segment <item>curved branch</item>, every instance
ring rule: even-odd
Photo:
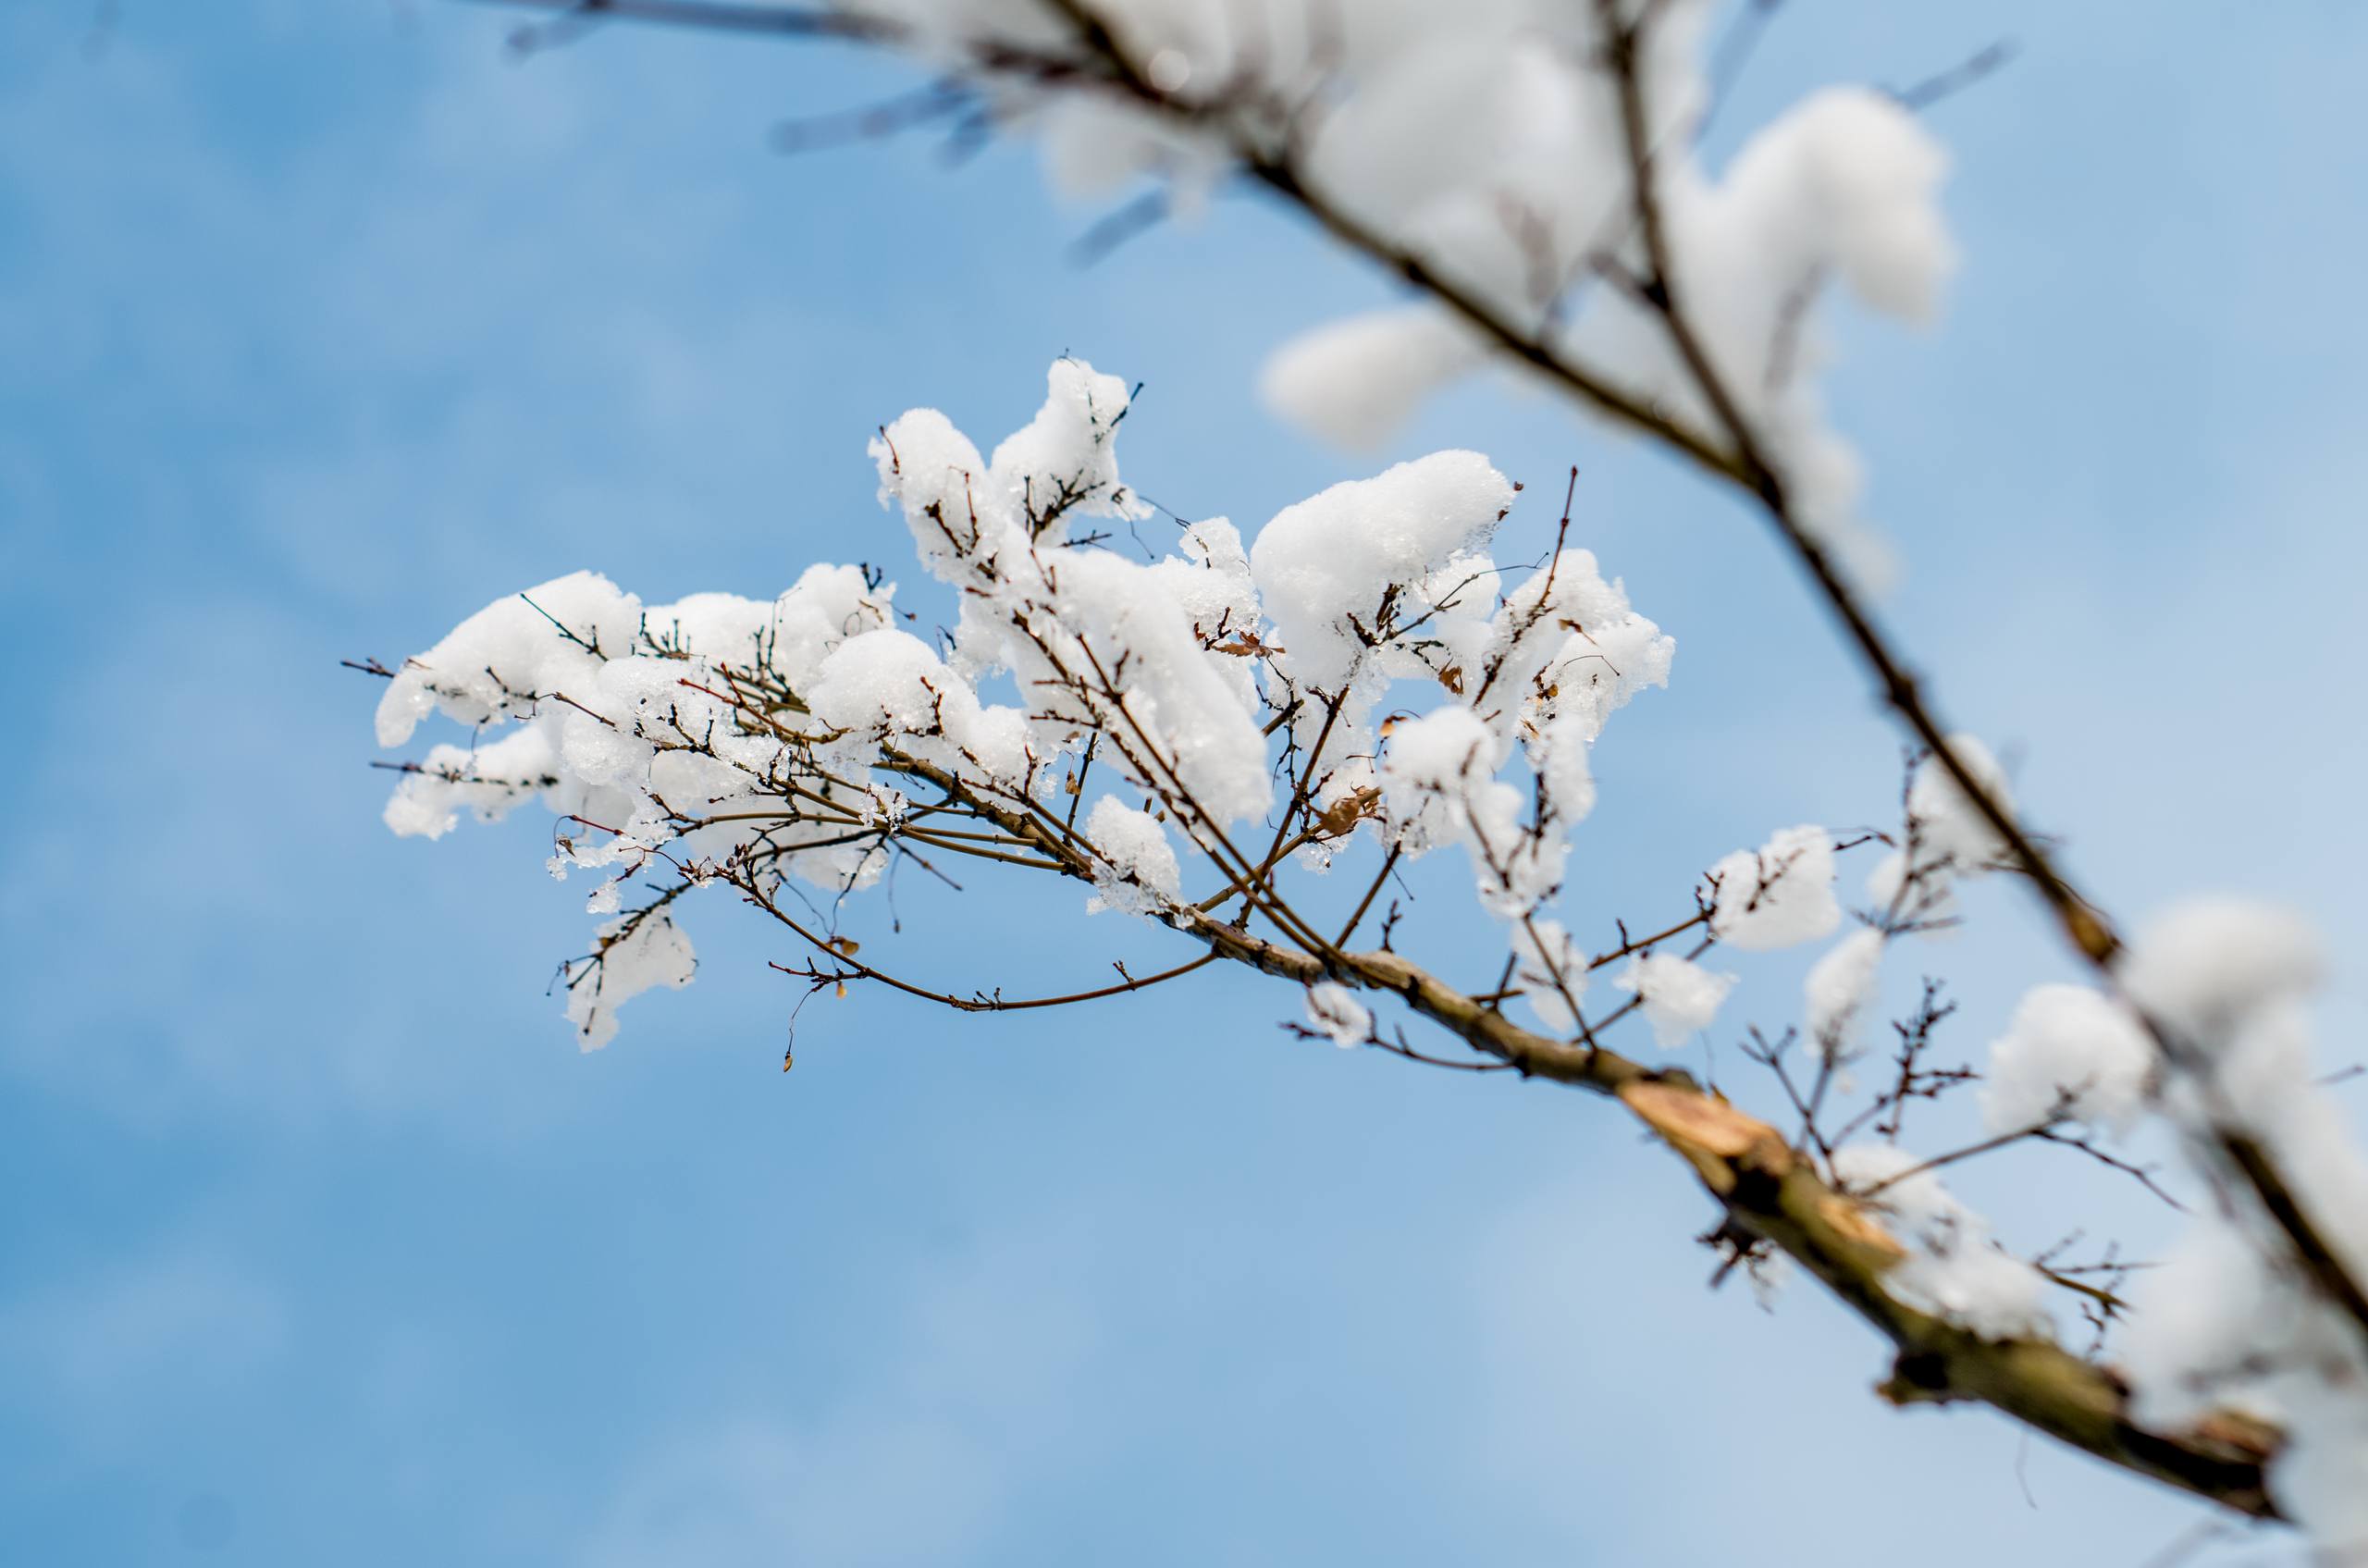
[[[1350,953],[1331,977],[1393,994],[1470,1044],[1522,1072],[1616,1099],[1664,1145],[1684,1159],[1733,1225],[1791,1256],[1895,1347],[1893,1376],[1878,1390],[1894,1404],[1976,1401],[2110,1463],[2258,1518],[2280,1517],[2265,1488],[2263,1470],[2276,1443],[2276,1431],[2249,1418],[2225,1413],[2183,1432],[2160,1432],[2139,1425],[2130,1415],[2128,1386],[2116,1375],[2039,1337],[1989,1339],[1901,1300],[1885,1284],[1886,1274],[1906,1253],[1857,1200],[1829,1186],[1777,1130],[1746,1115],[1678,1070],[1654,1069],[1608,1048],[1575,1046],[1530,1032],[1393,953]],[[1192,930],[1225,956],[1304,983],[1328,977],[1316,961],[1221,925]]]
[[[1927,748],[2007,848],[2009,860],[2038,889],[2068,945],[2133,1006],[2165,1062],[2195,1067],[2200,1053],[2122,991],[2117,971],[2126,946],[2098,906],[2078,892],[2006,805],[1975,773],[1867,606],[1793,506],[1779,470],[1768,457],[1683,308],[1660,206],[1636,56],[1642,25],[1622,21],[1616,0],[1595,0],[1610,42],[1610,65],[1619,93],[1633,190],[1649,271],[1645,292],[1734,450],[1745,485],[1815,586],[1896,715]],[[2209,1138],[2215,1151],[2256,1198],[2321,1297],[2351,1321],[2368,1349],[2368,1290],[2354,1277],[2267,1149],[2224,1110],[2213,1117]],[[2210,1089],[2209,1065],[2198,1077]]]
[[[2263,1472],[2277,1440],[2276,1431],[2246,1417],[2222,1414],[2186,1432],[2162,1433],[2139,1425],[2129,1414],[2129,1389],[2119,1377],[2039,1337],[1991,1340],[1898,1299],[1883,1282],[1905,1252],[1857,1200],[1829,1186],[1775,1129],[1740,1111],[1680,1070],[1652,1068],[1609,1047],[1570,1043],[1537,1034],[1392,951],[1333,952],[1322,957],[1255,935],[1190,906],[1170,905],[1165,922],[1208,946],[1213,955],[1305,986],[1328,979],[1391,994],[1479,1052],[1522,1073],[1617,1100],[1663,1144],[1684,1158],[1734,1226],[1789,1254],[1895,1347],[1893,1375],[1880,1391],[1895,1404],[1975,1401],[2105,1461],[2252,1516],[2277,1518]],[[911,759],[904,767],[1016,834],[1029,819],[978,795],[944,771]],[[1082,864],[1069,874],[1092,880]]]

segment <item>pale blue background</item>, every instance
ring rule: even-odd
[[[2193,1512],[1980,1415],[1894,1414],[1868,1397],[1879,1347],[1806,1288],[1764,1315],[1740,1291],[1705,1293],[1707,1204],[1615,1115],[1569,1093],[1343,1056],[1282,1036],[1290,994],[1217,972],[1099,1010],[968,1020],[875,995],[808,1007],[794,1075],[776,1070],[791,994],[745,910],[693,907],[699,983],[634,1004],[615,1048],[580,1058],[543,982],[584,942],[580,894],[542,878],[539,821],[419,845],[384,834],[359,655],[401,658],[493,597],[587,565],[655,599],[709,586],[769,595],[814,558],[905,560],[861,449],[877,422],[930,401],[991,440],[1033,409],[1046,360],[1066,349],[1150,384],[1124,442],[1129,475],[1167,505],[1243,520],[1370,466],[1273,427],[1250,391],[1261,354],[1290,327],[1387,294],[1281,214],[1241,201],[1079,273],[1063,252],[1092,215],[1051,201],[1024,152],[948,170],[922,142],[784,162],[762,148],[775,117],[862,102],[903,79],[847,55],[616,30],[519,68],[502,57],[503,17],[422,0],[129,0],[102,50],[84,3],[16,4],[0,19],[0,617],[7,689],[0,809],[0,1558],[30,1563],[2139,1563]],[[2010,33],[2021,61],[1932,117],[1958,160],[1948,203],[1969,264],[1936,331],[1850,324],[1833,402],[1865,446],[1911,575],[1891,609],[1966,721],[2013,749],[2024,795],[2116,907],[2136,916],[2184,887],[2238,887],[2300,904],[2331,932],[2330,1061],[2361,1025],[2362,513],[2368,337],[2360,316],[2368,19],[2351,6],[1794,3],[1731,128],[1819,80],[1910,80]],[[1583,536],[1681,641],[1677,683],[1616,722],[1570,906],[1587,930],[1681,907],[1693,870],[1777,824],[1874,821],[1893,794],[1895,745],[1786,568],[1743,512],[1541,402],[1475,389],[1438,405],[1401,446],[1475,445],[1540,489],[1584,462]],[[1170,951],[1054,890],[943,899],[908,877],[899,962],[959,982],[1088,983],[1114,954]],[[2081,1219],[2159,1241],[2162,1221],[2081,1167],[2036,1160],[1967,1183],[2031,1249]],[[2057,960],[2003,891],[1942,963],[1965,982],[1964,1053]],[[1477,982],[1494,961],[1452,919],[1453,866],[1407,937]],[[1793,969],[1775,964],[1758,1013],[1780,1021]],[[2235,1542],[2243,1561],[2296,1561],[2290,1542]]]

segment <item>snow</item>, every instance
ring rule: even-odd
[[[1945,861],[1966,875],[1984,869],[2005,855],[2007,847],[1991,822],[1937,757],[1928,757],[1918,765],[1909,789],[1908,809],[1927,855]],[[1949,737],[1949,747],[1987,796],[2011,811],[2013,801],[2003,769],[1980,739],[1959,733]]]
[[[1589,958],[1558,920],[1541,918],[1513,922],[1509,932],[1515,965],[1510,984],[1518,989],[1541,1023],[1550,1031],[1566,1033],[1576,1030],[1578,1020],[1574,1006],[1584,996],[1589,979]]]
[[[1111,908],[1132,914],[1150,914],[1174,901],[1180,892],[1181,873],[1176,854],[1161,823],[1151,813],[1128,806],[1113,795],[1099,797],[1086,821],[1086,835],[1108,863],[1095,878],[1095,892],[1088,903],[1089,913]]]
[[[1263,80],[1284,101],[1301,93],[1314,50],[1324,49],[1325,109],[1301,149],[1307,185],[1505,321],[1646,401],[1708,429],[1709,410],[1652,311],[1598,277],[1597,258],[1640,265],[1629,222],[1629,154],[1593,7],[1525,3],[1372,6],[1316,17],[1312,4],[1263,6],[1256,42],[1237,41],[1208,7],[1126,6],[1140,59],[1166,61],[1187,80]],[[1795,504],[1863,580],[1881,581],[1889,559],[1857,516],[1862,466],[1828,421],[1815,381],[1829,354],[1821,321],[1826,296],[1842,288],[1876,311],[1915,323],[1930,318],[1956,259],[1937,204],[1948,160],[1923,124],[1886,94],[1856,86],[1819,90],[1749,135],[1722,169],[1705,166],[1684,127],[1705,101],[1703,50],[1709,6],[1690,0],[1659,7],[1641,61],[1649,134],[1684,303],[1727,386],[1784,469]],[[1281,415],[1342,446],[1372,448],[1401,426],[1426,396],[1494,362],[1520,365],[1444,309],[1422,303],[1323,322],[1281,344],[1261,376],[1260,394]],[[1064,185],[1109,189],[1124,170],[1169,171],[1187,204],[1207,186],[1221,152],[1141,113],[1061,105],[1046,116],[1048,164]]]
[[[1530,832],[1522,825],[1522,792],[1495,776],[1501,760],[1498,743],[1469,708],[1449,705],[1398,725],[1387,745],[1379,772],[1384,806],[1398,846],[1412,856],[1444,844],[1462,844],[1470,855],[1478,898],[1485,907],[1503,918],[1517,919],[1533,911],[1559,887],[1569,842],[1558,833]]]
[[[2368,1373],[2356,1324],[2300,1288],[2292,1270],[2269,1261],[2257,1228],[2209,1214],[2200,1217],[2159,1267],[2140,1278],[2131,1291],[2134,1308],[2123,1350],[2124,1364],[2134,1384],[2133,1416],[2140,1422],[2176,1430],[2233,1407],[2275,1424],[2284,1436],[2267,1474],[2271,1495],[2285,1513],[2306,1529],[2326,1562],[2350,1561],[2368,1546],[2368,1495],[2359,1483],[2368,1465],[2368,1408],[2356,1392]]]
[[[2004,859],[2008,846],[1937,756],[1927,756],[1911,775],[1906,805],[1907,842],[1881,860],[1868,876],[1868,898],[1903,920],[1942,919],[1954,913],[1954,888],[1958,882],[1986,873]],[[1959,733],[1949,737],[1950,751],[1963,761],[1968,772],[2002,809],[2011,812],[2015,806],[2002,768],[1979,738]]]
[[[438,839],[456,825],[460,809],[469,809],[480,821],[498,821],[518,804],[558,784],[549,734],[541,729],[524,729],[474,749],[440,743],[421,761],[421,772],[405,775],[389,799],[383,814],[386,824],[398,835]]]
[[[1477,554],[1513,500],[1511,484],[1478,453],[1445,451],[1393,467],[1371,479],[1345,481],[1279,512],[1259,534],[1250,551],[1252,573],[1289,657],[1282,663],[1294,678],[1329,693],[1344,686],[1365,648],[1357,626],[1373,631],[1386,611],[1385,596],[1394,587],[1424,579],[1459,558]]]
[[[2050,1335],[2050,1322],[2042,1303],[2046,1281],[2035,1269],[1998,1247],[1987,1221],[1951,1194],[1937,1170],[1919,1169],[1919,1157],[1889,1142],[1861,1142],[1835,1151],[1835,1176],[1845,1190],[1867,1194],[1866,1203],[1889,1222],[1909,1254],[1887,1272],[1885,1285],[1903,1300],[1987,1336]]]
[[[1843,937],[1812,967],[1804,982],[1804,1024],[1809,1050],[1821,1060],[1839,1064],[1863,1053],[1862,1036],[1878,994],[1881,963],[1888,942],[1882,931],[1864,926]]]
[[[1150,510],[1119,481],[1113,437],[1130,402],[1126,382],[1114,376],[1097,373],[1081,360],[1056,360],[1049,370],[1047,399],[1030,425],[1007,438],[994,450],[984,483],[986,505],[1016,514],[1034,538],[1050,544],[1065,540],[1069,519],[1076,516],[1134,518],[1149,515]]]
[[[1486,352],[1467,329],[1434,306],[1415,305],[1383,310],[1334,322],[1299,335],[1272,354],[1262,370],[1259,389],[1263,401],[1282,416],[1344,449],[1368,450],[1380,446],[1399,431],[1430,393],[1481,366]]]
[[[1667,685],[1676,645],[1654,622],[1634,611],[1622,583],[1603,578],[1591,550],[1566,548],[1512,589],[1490,623],[1486,646],[1478,661],[1487,688],[1472,696],[1493,733],[1518,735],[1524,754],[1565,825],[1574,825],[1591,811],[1596,796],[1587,756],[1611,714],[1645,689]]]
[[[847,639],[821,661],[805,695],[813,718],[842,734],[830,748],[859,772],[883,747],[933,762],[958,775],[974,776],[1011,793],[1021,789],[1034,762],[1026,714],[1016,708],[982,706],[969,683],[949,671],[932,648],[900,629],[882,628]]]
[[[2325,965],[2318,940],[2293,912],[2241,898],[2206,896],[2177,905],[2141,930],[2119,972],[2131,999],[2162,1028],[2173,1049],[2153,1055],[2161,1111],[2185,1134],[2190,1159],[2229,1200],[2199,1216],[2161,1270],[2142,1281],[2127,1352],[2142,1419],[2195,1420],[2223,1403],[2258,1412],[2278,1424],[2286,1438],[2267,1474],[2272,1495],[2331,1559],[2368,1550],[2368,1508],[2358,1478],[2368,1472],[2368,1351],[2358,1325],[2293,1263],[2293,1241],[2218,1153],[2222,1139],[2244,1139],[2273,1160],[2285,1191],[2351,1280],[2368,1279],[2368,1170],[2345,1114],[2327,1095],[2314,1060],[2308,1002]]]
[[[593,964],[572,974],[567,998],[567,1018],[578,1031],[581,1049],[587,1052],[602,1048],[613,1039],[618,1030],[617,1012],[628,999],[660,986],[679,989],[691,982],[697,964],[690,943],[668,915],[660,911],[635,921],[625,917],[600,927],[600,945]]]
[[[1832,835],[1822,826],[1806,825],[1778,831],[1758,851],[1737,851],[1720,859],[1708,874],[1718,889],[1711,922],[1712,932],[1725,945],[1745,951],[1766,951],[1821,939],[1839,927],[1843,913],[1834,893],[1835,871]]]
[[[534,796],[565,819],[552,869],[597,871],[588,907],[621,921],[662,870],[692,882],[796,879],[845,898],[883,877],[898,833],[931,832],[909,795],[946,779],[1025,817],[1076,780],[1090,737],[1097,788],[1078,817],[1100,858],[1089,907],[1160,916],[1181,895],[1185,854],[1206,854],[1223,833],[1272,819],[1280,739],[1268,723],[1285,702],[1335,712],[1315,794],[1319,810],[1355,798],[1346,827],[1301,852],[1327,861],[1367,822],[1411,857],[1450,845],[1465,850],[1480,906],[1505,922],[1530,1008],[1550,1028],[1572,1029],[1586,961],[1570,932],[1540,912],[1560,889],[1572,833],[1596,803],[1590,755],[1611,711],[1668,678],[1674,645],[1585,549],[1569,545],[1521,573],[1500,573],[1487,549],[1517,488],[1477,452],[1440,451],[1284,507],[1251,542],[1223,517],[1180,525],[1171,554],[1147,561],[1071,528],[1079,519],[1146,516],[1117,466],[1128,384],[1077,359],[1052,364],[1042,406],[987,459],[942,412],[910,410],[869,444],[883,503],[901,515],[923,567],[956,594],[956,625],[935,644],[907,631],[892,586],[868,568],[817,563],[773,600],[708,592],[649,607],[598,575],[579,572],[492,604],[397,672],[380,707],[380,736],[396,746],[436,713],[469,730],[467,744],[439,744],[396,787],[386,820],[404,836],[442,837],[467,813],[491,821]],[[1739,932],[1807,920],[1808,874],[1786,874]],[[1379,706],[1401,686],[1425,692],[1430,708],[1376,723]],[[1693,1005],[1671,990],[1647,1010],[1665,1021]],[[606,1039],[613,1006],[586,1024]],[[672,913],[648,929],[679,938]]]
[[[1272,800],[1267,743],[1257,720],[1254,691],[1241,685],[1237,660],[1204,648],[1188,611],[1166,587],[1162,571],[1105,551],[1070,550],[1029,582],[1017,611],[1042,645],[1009,636],[1003,648],[1023,687],[1055,678],[1039,646],[1050,646],[1065,669],[1092,688],[1074,702],[1047,699],[1052,711],[1096,720],[1116,730],[1138,757],[1137,782],[1151,793],[1178,784],[1219,824],[1262,816]],[[1119,701],[1111,701],[1109,683],[1123,683]]]
[[[1306,988],[1304,1005],[1309,1029],[1344,1049],[1362,1045],[1371,1037],[1374,1023],[1372,1012],[1360,1002],[1349,987],[1327,979]]]
[[[2135,943],[2121,977],[2134,998],[2145,1008],[2206,1038],[2222,1036],[2242,1018],[2277,1001],[2307,993],[2317,983],[2325,964],[2319,941],[2306,921],[2291,911],[2247,900],[2218,897],[2195,899],[2177,906],[2147,926]]]
[[[2061,1119],[2085,1122],[2126,1132],[2144,1111],[2154,1056],[2152,1043],[2126,1006],[2096,990],[2071,984],[2048,984],[2031,989],[2017,1005],[2005,1034],[1992,1043],[1980,1097],[1986,1126],[2002,1133]]]
[[[439,712],[464,725],[484,727],[530,709],[533,695],[589,675],[599,661],[593,649],[630,650],[641,622],[639,602],[594,573],[578,572],[497,602],[467,620],[426,652],[404,661],[382,696],[376,722],[381,747],[401,746],[430,712]]]
[[[1738,977],[1714,972],[1681,956],[1663,954],[1639,955],[1613,984],[1638,996],[1657,1044],[1665,1050],[1683,1046],[1713,1021]]]
[[[868,448],[879,470],[882,502],[899,504],[923,564],[943,581],[960,583],[967,575],[965,562],[980,545],[1001,543],[982,538],[976,498],[987,468],[973,444],[940,411],[923,408],[907,412],[884,428]]]

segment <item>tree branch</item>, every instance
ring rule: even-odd
[[[1283,929],[1308,947],[1286,947],[1195,909],[1171,905],[1164,918],[1222,957],[1304,985],[1326,979],[1392,994],[1477,1050],[1522,1072],[1615,1099],[1689,1167],[1737,1230],[1787,1253],[1895,1346],[1894,1374],[1881,1391],[1897,1403],[1978,1401],[2106,1461],[2256,1516],[2277,1517],[2262,1478],[2276,1434],[2245,1418],[2222,1414],[2184,1434],[2149,1431],[2130,1420],[2127,1385],[2042,1338],[1988,1339],[1899,1300],[1883,1282],[1905,1252],[1856,1200],[1830,1187],[1781,1134],[1673,1070],[1655,1070],[1601,1045],[1572,1043],[1530,1032],[1390,951],[1346,953],[1310,930]],[[1560,352],[1539,330],[1331,199],[1299,170],[1287,142],[1215,102],[1189,102],[1159,88],[1084,0],[1046,0],[1073,27],[1080,53],[1074,56],[980,41],[969,47],[975,74],[1116,93],[1171,124],[1218,142],[1255,182],[1304,214],[1320,230],[1443,308],[1484,340],[1614,426],[1646,436],[1752,498],[1838,626],[1885,702],[2002,841],[2009,862],[2036,887],[2065,939],[2111,982],[2123,947],[2110,923],[1969,766],[1901,653],[1794,503],[1786,484],[1686,316],[1659,205],[1635,53],[1644,22],[1628,22],[1611,0],[1597,0],[1608,37],[1647,268],[1642,287],[1718,426],[1704,432]],[[496,0],[583,16],[613,16],[724,30],[896,43],[902,30],[847,12],[790,11],[688,0]],[[2368,1303],[2263,1148],[2230,1127],[2219,1128],[2217,1149],[2261,1202],[2324,1295],[2368,1332]],[[899,759],[894,767],[936,784],[1007,833],[1035,843],[1064,873],[1092,881],[1091,862],[1027,812],[990,800],[938,769]],[[1253,896],[1263,890],[1264,869],[1224,843],[1234,873]],[[2177,1037],[2148,1020],[2166,1057],[2183,1059]]]

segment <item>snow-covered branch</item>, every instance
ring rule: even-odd
[[[1991,754],[1948,724],[1875,608],[1891,562],[1859,511],[1860,465],[1819,400],[1823,302],[1837,291],[1908,320],[1931,312],[1955,259],[1936,203],[1946,160],[1906,98],[1848,86],[1816,93],[1707,166],[1708,0],[1491,0],[1474,6],[1229,6],[1178,0],[886,0],[797,9],[688,0],[554,0],[528,48],[611,17],[903,50],[934,77],[923,98],[868,123],[1035,135],[1065,186],[1104,192],[1148,175],[1164,216],[1238,183],[1266,191],[1406,286],[1405,304],[1313,328],[1276,352],[1263,389],[1284,416],[1350,446],[1380,439],[1437,387],[1490,369],[1555,389],[1582,413],[1663,446],[1745,499],[1787,548],[1915,749],[1896,826],[1849,836],[1802,824],[1727,857],[1649,921],[1565,907],[1567,857],[1597,798],[1590,757],[1616,710],[1670,679],[1675,645],[1571,537],[1569,494],[1552,539],[1497,559],[1519,488],[1474,451],[1443,451],[1288,506],[1249,538],[1223,518],[1184,525],[1171,554],[1138,562],[1094,528],[1149,516],[1116,463],[1127,384],[1065,359],[1035,419],[984,455],[940,413],[908,412],[871,445],[882,495],[957,615],[933,644],[870,569],[818,565],[771,601],[713,594],[654,607],[581,572],[498,602],[386,677],[381,742],[439,712],[477,737],[402,763],[388,824],[426,837],[540,797],[560,816],[552,873],[596,872],[597,945],[568,968],[569,1013],[587,1048],[608,1041],[623,1000],[692,974],[677,900],[724,885],[802,945],[791,972],[815,990],[879,984],[963,1010],[1080,1004],[1235,962],[1304,988],[1304,1034],[1443,1066],[1505,1068],[1611,1096],[1687,1163],[1724,1213],[1710,1239],[1734,1267],[1790,1257],[1893,1342],[1895,1401],[1976,1400],[2099,1456],[2247,1512],[2295,1517],[2329,1550],[2368,1548],[2368,1172],[2312,1078],[2304,1004],[2316,968],[2311,938],[2276,912],[2206,901],[2128,942],[2022,817]],[[902,860],[1074,881],[1089,910],[1148,919],[1206,949],[1157,972],[1016,999],[976,979],[907,975],[839,930],[838,911]],[[2149,1123],[2175,1132],[2205,1211],[2171,1263],[2126,1301],[2119,1263],[2016,1255],[1945,1182],[1972,1159],[2073,1151],[2102,1174],[2170,1191],[2115,1141]],[[1929,982],[1883,1070],[1856,1082],[1895,954],[1958,923],[1963,883],[1998,872],[2029,885],[2096,984],[2033,989],[1980,1070],[1935,1055],[1949,1007]],[[1790,1133],[1606,1039],[1638,1018],[1660,1048],[1686,1044],[1739,1005],[1713,954],[1825,944],[1782,1029],[1748,1034]],[[1374,948],[1354,944],[1401,863],[1458,850],[1504,949],[1494,984],[1457,987],[1397,952],[1394,904]],[[1908,1109],[1978,1081],[1984,1135],[1951,1150],[1906,1146]],[[2051,1302],[2068,1294],[2099,1332],[2131,1319],[2119,1369],[2060,1347]],[[1375,1016],[1375,1001],[1428,1019],[1474,1056],[1434,1059]],[[1356,857],[1360,895],[1330,909],[1307,880]],[[1859,907],[1844,904],[1838,857],[1879,840]],[[623,884],[656,874],[657,895],[626,908]]]

